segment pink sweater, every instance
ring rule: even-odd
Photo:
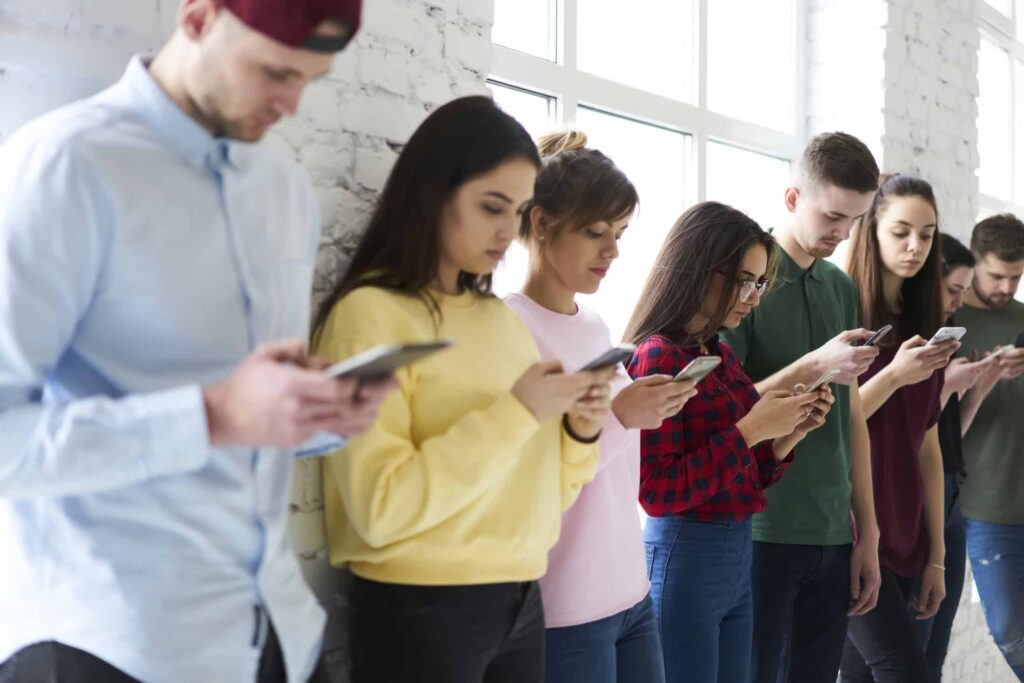
[[[600,443],[600,469],[595,479],[584,487],[576,503],[563,514],[560,539],[550,552],[547,573],[540,581],[547,628],[562,627],[582,624],[608,617],[631,607],[643,599],[649,591],[638,501],[640,466],[640,430],[626,430],[611,414],[604,427]],[[533,335],[543,359],[562,361],[566,371],[573,372],[612,346],[608,328],[596,313],[581,307],[576,315],[565,315],[543,308],[527,297],[519,293],[508,295],[505,300],[522,318]],[[623,368],[613,384],[613,391],[621,390],[630,381]]]

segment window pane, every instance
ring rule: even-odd
[[[552,130],[553,125],[554,98],[492,82],[487,82],[495,101],[501,109],[518,120],[534,139]]]
[[[494,43],[551,61],[556,61],[555,39],[556,33],[555,22],[556,0],[494,0],[495,6],[492,39]]]
[[[789,162],[784,160],[716,142],[709,142],[707,146],[707,199],[724,203],[745,212],[765,229],[779,226],[784,218],[786,211],[782,195],[789,184]]]
[[[986,0],[987,4],[1008,17],[1011,16],[1011,6],[1014,0]]]
[[[1010,100],[1011,88],[1010,57],[1006,52],[982,39],[979,55],[979,78],[980,96],[978,101],[979,113],[978,121],[980,165],[979,172],[980,189],[984,193],[1004,199],[1010,199],[1010,150],[1007,142],[1010,138],[1011,124],[1011,105]]]
[[[620,255],[596,294],[580,298],[589,306],[600,313],[611,330],[613,341],[621,338],[655,258],[668,231],[687,205],[691,137],[684,134],[580,106],[577,116],[577,127],[588,135],[590,146],[608,155],[626,174],[636,187],[640,198],[640,207],[620,243]]]
[[[785,132],[793,132],[795,115],[794,106],[795,97],[794,12],[792,0],[713,0],[708,2],[708,72],[707,83],[709,108],[717,112]]]
[[[578,68],[601,77],[682,101],[693,102],[696,76],[695,0],[632,0],[628,5],[618,0],[583,0],[578,3]]]
[[[1015,185],[1015,200],[1017,204],[1024,204],[1024,61],[1016,61],[1014,65],[1015,77],[1015,94],[1016,98],[1014,115],[1016,123],[1015,128],[1014,173]],[[1019,11],[1024,12],[1024,0],[1021,0],[1021,7]]]

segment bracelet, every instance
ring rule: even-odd
[[[934,563],[929,563],[928,566],[944,571],[946,570],[946,567],[942,565]]]
[[[571,427],[567,414],[563,414],[562,423],[563,428],[572,439],[583,444],[592,444],[598,441],[601,435],[601,430],[594,436],[590,438],[584,438],[577,434]]]

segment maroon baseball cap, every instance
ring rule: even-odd
[[[250,27],[273,39],[292,47],[308,49],[321,52],[336,52],[342,50],[356,33],[360,22],[361,0],[221,0],[221,5]],[[325,21],[334,19],[339,21],[344,34],[336,36],[314,35],[315,30]]]

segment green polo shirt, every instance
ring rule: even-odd
[[[982,403],[970,428],[963,440],[963,450],[966,474],[961,490],[962,514],[969,519],[996,524],[1024,525],[1024,422],[1021,418],[1024,401],[1024,375],[1011,380],[1000,380]],[[1024,330],[1024,303],[1013,301],[1000,310],[986,310],[964,306],[954,316],[955,324],[964,326],[968,332],[962,340],[961,354],[968,355],[973,348],[982,353],[1002,344],[1012,344]]]
[[[779,267],[774,286],[737,329],[725,332],[723,338],[738,356],[750,378],[757,382],[784,368],[844,331],[858,327],[858,294],[850,278],[832,263],[818,259],[805,272],[779,247]],[[766,491],[768,508],[753,518],[753,539],[763,542],[825,546],[851,543],[851,441],[849,389],[845,386],[833,385],[836,401],[823,426],[809,434],[798,446],[795,460],[781,480]]]

